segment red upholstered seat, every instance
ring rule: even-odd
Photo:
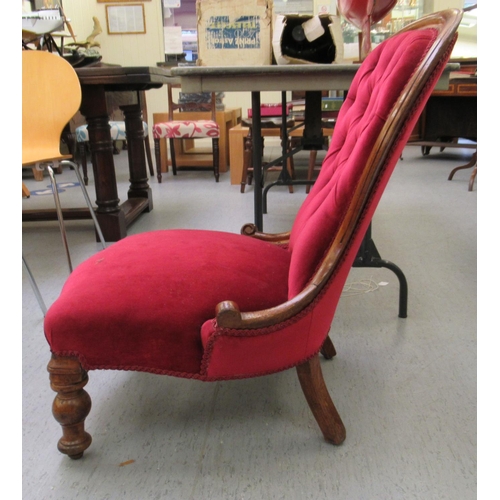
[[[124,239],[80,265],[69,278],[61,294],[46,316],[45,332],[53,355],[49,367],[52,387],[57,393],[52,412],[63,425],[63,437],[59,443],[59,450],[77,459],[90,444],[90,437],[84,430],[84,420],[90,408],[90,400],[83,388],[87,380],[86,370],[98,368],[138,370],[209,380],[216,380],[257,376],[296,366],[303,391],[326,440],[338,444],[345,439],[345,429],[324,384],[317,355],[320,350],[329,358],[335,354],[328,333],[344,283],[379,200],[407,140],[449,56],[461,14],[456,9],[426,17],[377,47],[364,61],[351,86],[347,99],[340,112],[330,146],[318,179],[296,217],[291,233],[276,235],[260,234],[253,225],[245,227],[242,235],[196,230],[171,230],[146,233]],[[73,400],[71,410],[65,401]]]
[[[213,319],[215,305],[229,297],[237,301],[243,311],[259,310],[277,305],[287,300],[287,279],[291,252],[277,246],[241,235],[213,231],[169,230],[144,233],[127,237],[89,259],[75,270],[65,285],[60,298],[50,309],[45,321],[46,336],[54,352],[78,355],[87,369],[99,368],[137,370],[199,378],[204,377],[201,369],[203,350],[200,330],[203,323]],[[73,324],[71,335],[67,333],[68,321]]]

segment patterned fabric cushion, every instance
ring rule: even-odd
[[[126,140],[125,121],[110,121],[110,131],[111,137],[113,141],[118,140]],[[77,142],[87,142],[89,139],[87,127],[87,124],[80,126],[75,130]],[[143,122],[143,126],[144,136],[147,137],[148,133],[148,126],[146,122]]]
[[[197,120],[195,121],[174,121],[158,123],[153,126],[153,136],[155,139],[166,138],[211,138],[218,138],[220,135],[219,125],[215,122],[210,120]]]

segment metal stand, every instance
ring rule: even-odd
[[[321,123],[321,119],[318,120],[318,116],[321,116],[321,92],[314,91],[306,92],[305,100],[304,133],[301,144],[291,151],[288,151],[288,136],[289,132],[286,127],[286,92],[282,92],[282,156],[265,165],[266,169],[281,162],[285,165],[288,158],[303,150],[320,150],[327,149],[324,142]],[[277,180],[264,187],[262,198],[262,209],[263,213],[267,214],[267,194],[270,189],[275,186],[306,185],[311,185],[315,182],[311,180],[293,180],[290,175],[287,169],[283,167]]]
[[[311,185],[315,181],[302,180],[294,181],[285,167],[287,159],[302,150],[320,150],[325,148],[321,125],[321,120],[317,120],[317,114],[310,110],[321,110],[321,92],[306,92],[305,127],[301,145],[288,152],[288,131],[286,127],[286,93],[282,91],[282,156],[266,164],[267,168],[282,162],[284,166],[281,170],[278,180],[264,187],[259,203],[263,203],[256,208],[256,225],[262,231],[262,213],[267,214],[267,192],[275,185]],[[400,283],[399,306],[399,318],[407,318],[408,283],[405,276],[401,269],[392,262],[382,259],[371,236],[371,222],[352,267],[357,267],[387,268],[395,273]],[[261,151],[254,147],[254,154],[253,161],[257,162],[262,155]],[[256,184],[263,186],[263,176],[255,179]],[[260,127],[253,133],[260,137]],[[255,104],[260,106],[260,101]],[[310,112],[306,113],[309,108]]]
[[[45,165],[50,177],[59,226],[63,244],[65,251],[70,274],[73,270],[69,249],[62,210],[59,198],[57,183],[55,178],[53,168],[49,165]],[[106,248],[104,237],[87,192],[77,164],[68,160],[61,161],[53,161],[52,164],[56,169],[60,165],[68,165],[74,170],[83,193],[84,198],[89,209],[90,216],[92,217],[95,227],[97,233],[103,249]]]
[[[352,267],[358,267],[387,268],[395,273],[400,283],[399,304],[399,312],[398,316],[401,318],[407,318],[408,283],[404,274],[400,268],[392,262],[382,259],[371,236],[371,222],[369,227],[361,245]]]

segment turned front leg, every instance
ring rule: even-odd
[[[66,454],[73,459],[81,458],[85,450],[91,445],[92,437],[84,430],[84,422],[91,409],[91,398],[83,388],[88,382],[87,372],[83,368],[77,358],[52,355],[48,368],[51,388],[57,393],[52,408],[53,415],[62,427],[63,435],[57,444],[60,452]]]

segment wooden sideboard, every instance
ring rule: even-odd
[[[431,147],[435,146],[458,147],[464,147],[461,143],[452,142],[459,138],[477,141],[477,59],[450,61],[460,63],[460,71],[451,73],[448,89],[434,90],[409,140],[409,144],[422,146],[424,154],[428,153]],[[466,147],[476,147],[470,144]]]

